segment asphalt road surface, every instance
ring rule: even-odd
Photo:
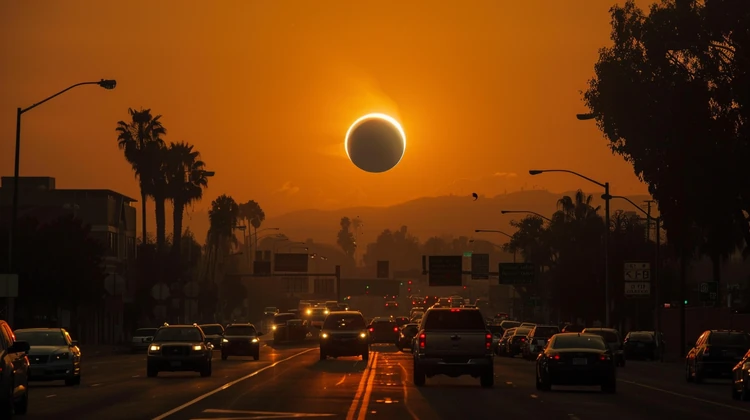
[[[519,419],[536,418],[573,420],[658,419],[670,418],[699,419],[750,419],[750,403],[731,400],[728,382],[718,382],[699,385],[685,382],[681,365],[629,361],[625,368],[618,369],[618,391],[616,395],[602,394],[595,388],[555,389],[549,393],[535,390],[533,362],[499,357],[495,361],[496,385],[494,389],[480,389],[478,379],[438,377],[428,378],[426,387],[416,388],[411,381],[411,354],[398,352],[390,345],[375,345],[368,363],[355,358],[343,358],[320,361],[314,341],[303,346],[283,347],[263,346],[259,362],[248,358],[232,358],[223,362],[215,356],[212,378],[202,378],[196,373],[162,373],[156,378],[145,378],[145,355],[126,355],[95,359],[85,365],[81,387],[67,387],[57,383],[32,384],[28,419],[74,419],[233,420],[307,418],[358,420],[371,419],[393,420],[472,419],[495,418]]]

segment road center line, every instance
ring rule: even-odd
[[[347,377],[347,375],[344,375],[339,382],[336,383],[335,386],[342,385],[340,384],[344,383]]]
[[[235,380],[228,383],[214,390],[199,396],[194,399],[171,410],[152,419],[153,420],[162,420],[195,404],[213,395],[230,387],[253,377],[280,364],[295,358],[311,351],[316,350],[314,347],[295,354],[286,358],[273,363]]]
[[[618,379],[618,381],[625,383],[660,392],[675,396],[700,402],[712,405],[719,407],[726,408],[746,413],[750,413],[750,410],[722,403],[688,395],[675,392],[628,380]]]
[[[354,420],[355,415],[358,407],[367,382],[369,376],[372,370],[375,358],[377,353],[371,351],[369,358],[366,368],[363,373],[353,400],[351,405],[347,413],[346,420]]]
[[[378,353],[376,353],[367,383],[362,401],[362,404],[359,411],[358,420],[365,420],[368,410],[373,387],[376,374],[376,370],[378,358]]]

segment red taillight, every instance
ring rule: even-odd
[[[425,333],[421,333],[418,338],[419,342],[419,347],[421,348],[425,348],[426,342],[426,335]]]
[[[374,328],[370,327],[372,328],[369,328],[369,332],[374,332]]]
[[[557,354],[551,357],[554,360],[560,360],[560,355],[557,355]]]
[[[398,306],[398,303],[396,303],[395,306]]]
[[[709,348],[707,347],[706,347],[703,352],[703,356],[710,356]]]
[[[607,356],[605,355],[600,355],[600,359],[601,361],[605,361],[607,360]]]
[[[398,332],[399,331],[398,327],[394,327],[394,332]]]
[[[460,312],[460,309],[456,308],[452,308],[451,311],[452,312]]]
[[[489,350],[491,349],[492,343],[492,334],[488,333],[487,333],[485,337],[486,341],[486,349]]]
[[[521,341],[524,342],[526,341],[526,338],[521,338]]]

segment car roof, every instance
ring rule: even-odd
[[[23,329],[18,329],[13,331],[14,333],[19,332],[25,332],[44,331],[59,331],[61,332],[65,330],[62,328],[25,328]]]
[[[599,331],[616,332],[620,333],[619,332],[617,329],[609,328],[605,328],[595,327],[593,328],[584,328],[584,331]]]
[[[333,311],[329,313],[331,314],[344,315],[361,315],[363,314],[359,311]]]
[[[571,332],[569,333],[563,333],[555,334],[555,337],[563,337],[578,336],[593,337],[597,337],[602,338],[602,337],[596,334],[585,333]]]
[[[164,325],[160,327],[159,328],[159,329],[178,328],[193,328],[200,329],[200,325],[180,324],[176,325],[172,324],[168,325]],[[221,324],[206,324],[203,326],[210,326],[219,325]]]
[[[223,327],[221,324],[215,323],[211,323],[209,324],[198,324],[199,327],[218,326]]]
[[[227,324],[226,328],[231,327],[235,327],[239,326],[248,327],[254,327],[254,324],[250,323],[230,323],[232,324]]]

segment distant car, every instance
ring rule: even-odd
[[[400,330],[394,319],[381,318],[377,318],[372,321],[368,327],[371,343],[387,343],[396,344],[398,341]]]
[[[618,330],[609,328],[587,328],[582,331],[582,333],[600,335],[607,344],[614,357],[617,366],[624,367],[626,363],[623,348],[623,342]]]
[[[333,312],[326,317],[319,336],[320,360],[326,360],[328,356],[335,357],[360,356],[365,361],[369,359],[369,346],[370,336],[367,330],[364,318],[360,312],[349,311]]]
[[[263,311],[264,318],[265,317],[271,317],[280,312],[278,308],[276,307],[265,307]]]
[[[210,377],[212,373],[212,367],[213,347],[204,334],[201,328],[197,325],[165,325],[158,329],[150,346],[147,355],[147,377],[156,377],[162,371],[174,372],[183,371],[190,371],[199,372],[201,377]]]
[[[310,310],[310,325],[314,328],[319,330],[321,329],[326,318],[330,312],[327,308],[321,307],[317,307]]]
[[[219,349],[221,345],[224,332],[224,327],[220,324],[204,324],[199,326],[207,338],[214,348]]]
[[[735,366],[732,371],[732,396],[734,400],[750,401],[750,349]]]
[[[560,333],[559,327],[555,325],[538,325],[532,329],[527,336],[526,344],[523,349],[523,355],[526,360],[536,360],[537,356],[546,346],[550,338],[556,334]]]
[[[157,328],[140,328],[135,331],[131,340],[131,353],[136,353],[140,351],[146,351],[152,340]]]
[[[387,301],[385,304],[386,311],[387,310],[397,310],[398,308],[398,303],[395,301]]]
[[[19,329],[14,332],[16,339],[29,344],[28,358],[31,366],[29,375],[29,379],[33,381],[45,381],[64,380],[66,386],[75,386],[81,384],[81,352],[76,341],[72,339],[66,330],[61,328],[35,328],[31,329]]]
[[[413,316],[415,312],[423,312],[425,311],[424,307],[420,306],[415,306],[411,308],[410,313],[410,317],[414,317]]]
[[[4,374],[0,376],[0,385],[12,401],[6,401],[6,405],[0,409],[0,418],[10,418],[13,414],[22,415],[26,414],[28,410],[29,398],[28,390],[29,388],[29,360],[27,357],[30,347],[29,343],[17,337],[15,337],[8,324],[4,321],[0,321],[0,336],[2,340],[7,346],[0,347],[0,367],[3,372],[13,372],[13,374]]]
[[[499,324],[502,328],[506,330],[508,329],[520,327],[521,323],[517,321],[505,320],[501,320]],[[497,318],[494,319],[497,321]]]
[[[221,360],[227,360],[229,356],[252,356],[254,360],[258,360],[260,355],[260,343],[259,339],[264,333],[258,332],[253,324],[229,324],[224,331],[221,344]]]
[[[610,393],[616,393],[616,369],[614,357],[602,336],[598,335],[581,333],[562,333],[553,336],[550,340],[549,344],[537,360],[536,369],[536,389],[543,391],[550,391],[553,385],[587,386],[594,385],[600,385],[603,392]]]
[[[623,349],[625,354],[625,358],[635,360],[650,359],[652,360],[656,359],[657,353],[656,340],[652,331],[631,331],[626,336],[623,343]]]
[[[402,353],[406,349],[412,349],[413,342],[414,338],[418,332],[419,328],[418,324],[414,323],[410,323],[403,326],[399,334],[399,338],[397,346]]]
[[[498,341],[495,348],[495,354],[504,356],[508,356],[508,348],[509,350],[508,342],[515,332],[515,328],[506,329],[501,337]]]
[[[394,322],[395,322],[398,327],[402,327],[410,322],[408,317],[398,316],[400,317],[393,317]]]
[[[514,357],[519,354],[522,354],[527,338],[528,334],[532,329],[528,327],[519,327],[514,330],[513,335],[509,337],[506,345],[507,349],[506,354],[510,357]]]

